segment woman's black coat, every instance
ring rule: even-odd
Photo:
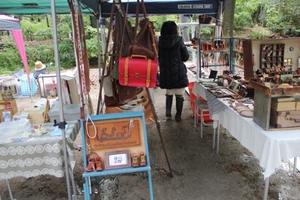
[[[160,78],[159,82],[162,89],[168,89],[183,88],[188,86],[189,82],[187,75],[187,70],[185,65],[183,62],[189,60],[189,53],[180,36],[174,35],[165,35],[159,37],[158,50],[159,56]]]

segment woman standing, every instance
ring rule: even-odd
[[[159,37],[158,50],[159,57],[160,77],[160,81],[159,81],[161,89],[166,89],[166,117],[172,117],[171,112],[173,97],[174,94],[176,98],[176,112],[175,119],[177,122],[181,121],[181,115],[183,107],[183,95],[185,91],[185,87],[187,87],[189,83],[186,66],[183,62],[189,60],[189,53],[182,39],[178,34],[177,26],[174,21],[167,21],[163,23],[161,30],[161,36]]]

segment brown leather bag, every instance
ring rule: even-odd
[[[121,106],[137,98],[137,87],[124,86],[120,85],[118,81],[116,80],[112,82],[113,86],[112,85],[113,95],[114,96],[110,97],[104,94],[104,99],[105,105],[106,107],[110,107]]]
[[[143,55],[150,59],[155,60],[158,56],[157,46],[157,42],[154,37],[154,27],[152,22],[150,22],[149,18],[147,18],[146,10],[144,2],[144,0],[141,0],[141,4],[144,17],[143,19],[139,21],[139,0],[137,0],[136,9],[136,20],[135,27],[133,30],[133,36],[134,38],[133,43],[130,48],[130,51],[131,55]],[[139,26],[140,29],[138,33],[136,33]]]

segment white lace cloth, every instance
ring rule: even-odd
[[[36,176],[49,174],[58,177],[64,177],[64,171],[63,144],[62,136],[51,136],[51,130],[55,128],[52,123],[42,125],[47,128],[48,134],[40,137],[36,137],[30,138],[23,142],[12,143],[8,143],[0,144],[0,179],[9,179],[15,177],[22,176],[27,178]],[[79,131],[79,121],[73,121],[68,123],[68,127],[65,132],[66,136],[66,141],[69,160],[71,167],[74,168],[76,162],[74,154],[72,150],[76,147],[74,141]]]

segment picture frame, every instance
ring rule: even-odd
[[[113,169],[124,168],[131,167],[131,163],[130,150],[119,150],[117,151],[105,152],[105,169]]]
[[[7,122],[11,121],[11,112],[9,111],[3,111],[2,114],[2,122]]]
[[[235,93],[236,93],[237,90],[240,85],[238,81],[234,80],[232,80],[229,85],[228,88],[229,89]]]

